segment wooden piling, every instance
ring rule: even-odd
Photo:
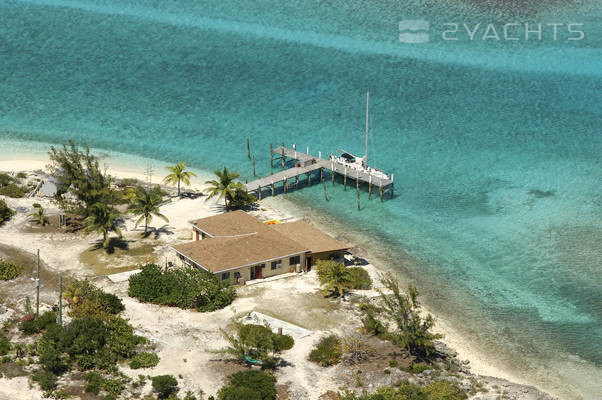
[[[270,166],[272,169],[273,165],[273,147],[271,143],[270,144]]]
[[[272,196],[276,195],[275,194],[275,188],[273,180],[271,183],[271,188]]]
[[[308,186],[311,185],[311,172],[309,172],[307,173],[308,181]]]
[[[334,170],[331,170],[331,181],[333,186],[334,186],[335,180],[335,174]]]
[[[324,171],[324,169],[322,168],[320,168],[320,180],[323,181],[324,179],[323,175]]]
[[[323,182],[323,187],[325,200],[328,201],[328,198],[326,190],[326,185],[325,180],[321,181]]]
[[[285,167],[285,157],[284,142],[282,142],[282,150],[281,159],[282,169],[286,168]]]
[[[254,178],[256,176],[255,161],[255,157],[253,154],[252,158],[253,174]]]
[[[348,189],[347,188],[347,171],[345,167],[344,176],[344,190]]]
[[[285,194],[287,191],[287,179],[285,176],[283,183],[283,188]]]
[[[262,198],[262,189],[260,185],[258,188],[258,200],[260,200],[261,202]]]
[[[249,159],[251,159],[250,151],[250,147],[249,138],[246,139],[246,144],[248,156]]]
[[[383,191],[382,182],[381,185],[379,187],[380,195],[380,199],[382,203],[383,200]]]
[[[356,193],[357,191],[357,208],[359,212],[360,210],[360,197],[359,184],[357,187]]]

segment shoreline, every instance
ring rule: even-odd
[[[533,387],[544,393],[548,393],[534,383],[524,379],[509,371],[494,365],[485,354],[471,346],[471,339],[462,335],[454,328],[452,323],[443,319],[436,314],[432,313],[436,318],[435,332],[445,335],[441,341],[451,348],[456,353],[459,360],[469,360],[468,366],[472,374],[484,377],[489,377],[508,381],[515,384]],[[137,164],[132,161],[128,162],[112,156],[106,157],[105,152],[99,157],[101,162],[107,165],[107,172],[116,178],[135,178],[143,181],[147,180],[146,168],[140,166],[140,160],[144,160],[148,163],[156,165],[163,162],[155,160],[136,157]],[[0,171],[10,171],[14,172],[44,170],[48,162],[48,157],[38,153],[36,157],[31,157],[26,159],[15,156],[14,158],[4,157],[0,160]],[[290,201],[268,197],[261,202],[261,208],[267,213],[284,214],[293,218],[304,218],[303,213]],[[191,179],[190,189],[203,190],[205,178],[209,176],[209,172],[191,168],[198,176]],[[382,266],[381,261],[369,255],[369,257],[376,269],[380,271],[389,271],[390,269]],[[316,221],[316,226],[334,236],[340,233],[327,228],[321,221]],[[160,183],[162,179],[155,171],[151,178],[151,183]],[[428,313],[431,311],[423,305],[423,313]],[[398,274],[400,271],[390,271]],[[370,252],[369,250],[362,247],[365,251]],[[554,397],[557,394],[551,393]]]

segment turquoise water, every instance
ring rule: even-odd
[[[251,179],[251,166],[246,156],[245,138],[249,136],[260,174],[269,174],[268,146],[285,141],[328,154],[341,147],[362,154],[365,90],[372,91],[370,164],[396,174],[396,197],[381,203],[362,191],[362,210],[357,213],[355,193],[343,191],[342,185],[328,186],[329,202],[324,201],[321,187],[310,187],[287,195],[298,207],[321,216],[374,250],[379,258],[403,277],[418,282],[431,309],[450,321],[503,368],[521,370],[520,376],[566,398],[598,398],[602,376],[602,142],[601,11],[597,3],[574,2],[564,8],[554,2],[519,2],[513,6],[479,5],[475,2],[444,3],[376,1],[194,1],[190,0],[34,1],[0,0],[0,132],[0,140],[59,143],[68,139],[83,140],[93,146],[167,161],[186,160],[194,167],[210,170],[226,164]],[[568,42],[566,30],[554,42],[548,32],[541,41],[496,42],[484,40],[445,42],[441,39],[442,23],[526,22],[584,22],[585,40]],[[413,45],[398,43],[398,20],[422,18],[431,21],[431,42]]]

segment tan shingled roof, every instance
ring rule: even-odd
[[[259,232],[235,237],[218,237],[172,246],[175,250],[213,273],[244,266],[258,264],[272,260],[295,255],[309,251],[309,249],[260,223],[263,229]]]
[[[319,230],[309,223],[300,220],[298,221],[272,225],[270,227],[298,243],[302,246],[308,248],[312,253],[333,252],[333,251],[348,250],[349,246],[335,239]]]
[[[270,229],[265,224],[241,210],[238,210],[217,215],[196,220],[192,223],[196,227],[212,236],[230,236],[256,232],[263,232]]]

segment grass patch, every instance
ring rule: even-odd
[[[89,266],[99,275],[108,275],[116,273],[128,271],[139,268],[139,266],[157,262],[159,257],[154,252],[156,242],[141,241],[128,243],[126,247],[115,247],[113,252],[109,254],[101,248],[93,247],[83,252],[80,256],[80,261]]]

